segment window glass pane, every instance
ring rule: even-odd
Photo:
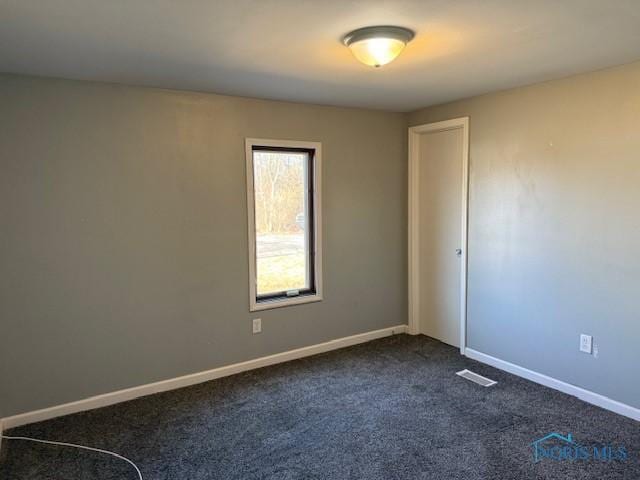
[[[303,152],[253,151],[256,236],[256,255],[257,291],[258,296],[290,291],[310,289],[309,258],[308,177],[309,155]]]

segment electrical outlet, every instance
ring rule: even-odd
[[[261,324],[261,319],[259,318],[255,319],[253,319],[252,324],[252,330],[253,334],[261,333],[262,329]]]
[[[591,335],[581,334],[580,337],[580,351],[583,352],[590,354],[592,353],[592,337]]]

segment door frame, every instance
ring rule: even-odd
[[[468,194],[469,172],[469,117],[462,117],[410,127],[408,131],[408,316],[408,332],[414,335],[419,333],[419,270],[418,266],[419,252],[419,180],[420,138],[421,134],[438,132],[461,128],[463,140],[462,151],[462,197],[461,220],[461,235],[460,248],[462,248],[460,282],[460,352],[464,355],[466,344],[467,305],[467,260],[468,238],[468,221],[469,199]]]

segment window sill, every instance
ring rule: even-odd
[[[250,307],[250,311],[258,311],[303,304],[317,302],[324,300],[320,294],[311,294],[309,295],[304,295],[288,298],[281,298],[257,302],[258,301],[252,300]]]

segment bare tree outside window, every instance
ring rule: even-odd
[[[255,150],[253,154],[256,248],[257,295],[261,295],[302,290],[310,288],[308,226],[309,152]]]

